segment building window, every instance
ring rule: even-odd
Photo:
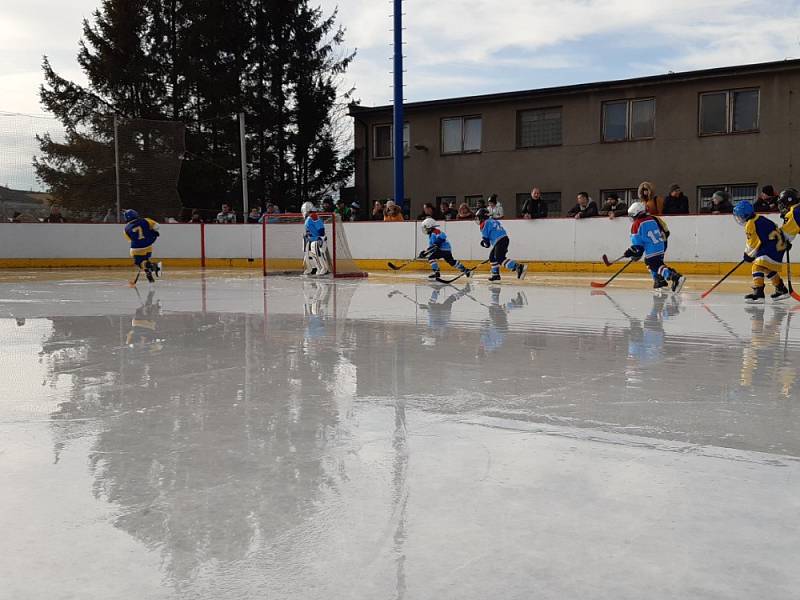
[[[464,200],[470,208],[474,211],[478,205],[478,201],[483,200],[483,194],[479,195],[469,195],[464,197]]]
[[[740,90],[734,90],[700,93],[699,114],[699,135],[715,135],[758,131],[759,123],[759,113],[760,93],[758,89],[744,89]]]
[[[560,106],[555,108],[549,108],[518,111],[518,120],[517,146],[521,148],[562,145],[562,110]]]
[[[758,196],[758,187],[757,183],[747,183],[743,184],[726,184],[698,186],[698,208],[700,211],[709,209],[711,205],[711,198],[716,191],[724,191],[729,193],[731,197],[731,202],[734,206],[743,200],[753,201]]]
[[[603,123],[602,130],[603,142],[629,141],[633,140],[650,139],[655,136],[655,98],[623,100],[604,102],[602,118]]]
[[[455,117],[441,119],[441,130],[442,154],[474,152],[479,152],[481,148],[482,120],[481,116],[472,116],[468,117]]]
[[[373,145],[374,151],[374,158],[393,158],[393,124],[383,124],[381,125],[375,125],[373,129],[374,135]],[[410,134],[410,127],[408,123],[404,123],[404,156],[409,156]]]
[[[561,192],[541,192],[541,196],[547,205],[548,209],[548,217],[557,217],[561,216]],[[530,192],[516,193],[516,215],[521,216],[522,212],[522,208],[526,202],[531,198]]]
[[[447,195],[445,196],[436,196],[436,208],[440,207],[443,202],[445,202],[457,209],[457,196],[452,196]]]

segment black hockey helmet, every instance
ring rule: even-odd
[[[475,219],[477,223],[482,223],[490,217],[490,213],[488,209],[484,207],[477,210],[475,215]]]
[[[798,204],[798,191],[793,188],[788,188],[781,191],[776,202],[782,216],[789,212],[791,206]]]

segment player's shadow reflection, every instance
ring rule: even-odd
[[[613,305],[615,309],[630,322],[627,329],[628,351],[628,356],[643,365],[658,363],[665,356],[665,348],[666,334],[664,328],[664,322],[679,315],[681,308],[681,300],[679,295],[667,293],[653,295],[650,311],[642,318],[631,315],[619,302],[606,292],[602,290],[592,290],[592,296],[603,296]]]
[[[125,344],[129,349],[154,353],[162,350],[164,346],[164,340],[158,335],[158,323],[162,313],[162,307],[160,301],[155,298],[155,290],[151,288],[144,301],[137,288],[134,288],[141,304],[137,309],[131,321],[131,326],[126,336]]]
[[[796,380],[796,369],[789,357],[789,338],[792,316],[794,311],[781,304],[774,304],[768,318],[764,306],[754,305],[744,308],[750,318],[750,341],[743,347],[740,383],[745,388],[761,387],[777,383],[780,395],[790,399]]]

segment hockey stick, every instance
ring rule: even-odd
[[[134,278],[128,282],[129,287],[135,288],[137,284],[139,278],[142,272],[142,267],[138,265],[136,274]]]
[[[625,258],[625,255],[623,255],[613,261],[609,261],[609,260],[606,254],[603,254],[602,257],[603,263],[604,261],[605,266],[609,267]]]
[[[393,270],[397,271],[402,269],[409,265],[424,259],[415,258],[399,265],[395,265],[394,263],[390,262],[387,263],[388,267]]]
[[[705,298],[715,289],[730,276],[740,267],[744,264],[745,260],[743,259],[727,273],[709,289],[701,294],[700,298],[703,299]]]
[[[591,287],[598,288],[604,288],[610,284],[613,280],[629,267],[635,260],[631,259],[621,268],[605,282],[596,282],[594,281],[590,282]]]
[[[474,267],[470,269],[463,271],[454,277],[448,280],[443,279],[439,279],[439,281],[446,284],[450,284],[464,276],[470,275],[479,267],[484,264],[488,263],[491,260],[487,258],[487,259],[479,263]]]
[[[788,248],[786,252],[787,270],[787,279],[788,289],[791,296],[800,303],[800,295],[793,288],[791,277],[791,264],[789,251]]]

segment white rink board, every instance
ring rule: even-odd
[[[534,220],[503,220],[511,240],[510,256],[530,261],[597,262],[603,253],[616,257],[628,244],[629,218],[586,220],[562,219]],[[119,225],[107,224],[19,224],[1,223],[0,228],[0,259],[95,258],[121,258],[128,255],[128,247]],[[672,233],[669,242],[669,259],[678,262],[732,262],[738,260],[744,247],[744,230],[728,215],[718,216],[685,216],[664,218]],[[411,258],[428,245],[418,222],[388,223],[361,222],[340,224],[345,231],[354,259],[390,259]],[[262,230],[260,225],[222,225],[210,224],[205,226],[205,255],[210,259],[261,258]],[[163,258],[199,258],[201,254],[201,229],[199,225],[179,224],[160,224],[161,236],[156,245],[158,255]],[[441,223],[450,240],[456,257],[465,260],[484,260],[488,252],[481,247],[478,226],[471,221]],[[267,225],[268,256],[275,258],[297,258],[302,252],[301,226],[293,223]],[[779,223],[778,214],[769,216]]]

